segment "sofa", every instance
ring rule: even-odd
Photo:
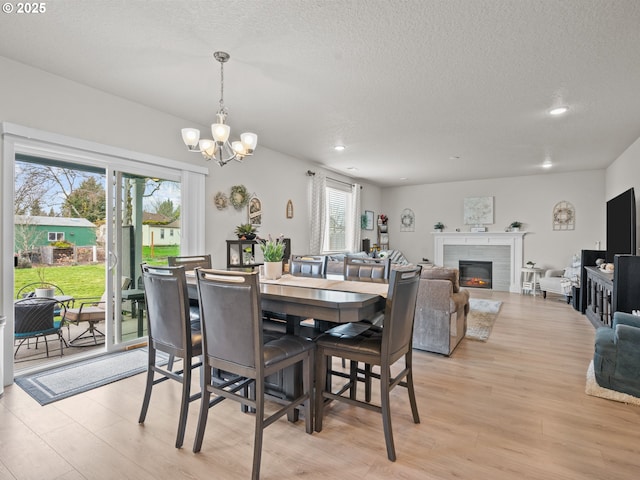
[[[356,253],[342,254],[331,254],[327,255],[327,267],[326,271],[327,275],[344,275],[344,261],[345,257],[349,257],[353,258],[362,257],[368,258],[371,256],[365,252],[354,252]],[[376,258],[390,258],[391,269],[397,268],[400,266],[406,266],[411,265],[401,252],[397,250],[388,250],[384,251],[376,252]]]
[[[640,398],[640,316],[618,311],[614,313],[612,327],[599,327],[596,332],[593,362],[595,378],[599,386],[624,393]]]
[[[443,354],[449,356],[465,336],[467,328],[467,316],[469,312],[469,291],[459,287],[459,269],[424,265],[421,274],[414,320],[413,348],[421,350]]]

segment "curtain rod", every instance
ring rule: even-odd
[[[336,179],[329,177],[327,177],[327,179],[335,182],[340,183],[351,186],[355,186],[355,184]],[[312,170],[307,170],[306,175],[309,176],[315,176],[316,172],[310,171]],[[360,186],[361,190],[363,188],[361,184]]]

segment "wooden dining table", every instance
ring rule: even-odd
[[[319,324],[328,328],[333,324],[356,322],[374,317],[377,312],[384,309],[388,285],[384,284],[375,284],[363,285],[367,282],[360,282],[302,277],[284,275],[281,279],[275,280],[260,279],[260,294],[262,310],[284,314],[287,334],[299,334],[301,318],[312,318]],[[282,388],[288,397],[294,398],[300,394],[302,387],[300,365],[285,369],[282,380]],[[189,299],[198,299],[195,273],[192,271],[186,273]],[[289,421],[295,422],[298,418],[298,410],[294,411],[287,415]]]
[[[352,284],[361,284],[365,282],[339,281],[301,277],[286,275],[279,281],[260,280],[261,306],[264,311],[277,312],[285,315],[287,320],[287,333],[293,334],[297,333],[300,317],[308,318],[331,323],[342,323],[355,322],[373,317],[376,313],[384,308],[387,284],[370,284],[369,288]],[[190,298],[197,299],[197,291],[195,275],[191,271],[187,276],[187,282]],[[338,288],[349,289],[360,291],[345,291]]]

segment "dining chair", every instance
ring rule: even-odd
[[[293,255],[289,261],[289,273],[296,276],[315,277],[325,278],[326,275],[327,265],[327,255],[321,255],[314,256],[310,255]]]
[[[347,256],[344,259],[344,280],[376,282],[383,283],[387,283],[389,279],[391,258],[385,258],[355,257]]]
[[[169,266],[183,266],[185,269],[185,271],[189,271],[193,270],[197,267],[207,268],[211,268],[212,264],[211,255],[209,254],[202,254],[204,255],[182,256],[171,256],[167,257],[167,261]]]
[[[66,308],[64,304],[51,298],[29,297],[14,302],[14,340],[18,342],[17,348],[14,353],[15,358],[21,346],[30,339],[36,338],[36,349],[40,338],[44,339],[46,352],[46,356],[49,357],[48,335],[56,335],[60,345],[60,356],[63,356],[63,345],[67,346],[62,334],[62,320],[56,320],[56,311],[62,314]]]
[[[223,270],[198,269],[196,273],[198,294],[201,312],[204,373],[205,378],[193,451],[199,452],[202,446],[209,410],[214,405],[225,399],[230,399],[255,412],[254,452],[253,456],[252,479],[259,479],[264,429],[282,416],[297,409],[304,415],[306,433],[311,434],[313,430],[312,419],[313,342],[295,335],[285,335],[264,343],[258,272],[234,272]],[[293,398],[281,398],[268,395],[265,391],[265,378],[289,367],[302,363],[302,391]],[[224,382],[212,381],[212,371],[218,369],[236,377]],[[280,409],[265,418],[265,403],[267,399],[282,405]],[[211,393],[218,397],[210,403]],[[218,428],[216,435],[221,434]]]
[[[139,423],[144,423],[148,409],[153,386],[169,379],[175,380],[182,384],[181,403],[175,447],[180,449],[184,440],[189,403],[200,398],[201,393],[191,394],[192,370],[203,365],[200,361],[193,362],[193,358],[202,355],[202,336],[200,330],[192,330],[189,315],[189,300],[184,267],[153,266],[142,264],[142,276],[145,290],[148,325],[148,356],[147,377],[144,398],[139,418]],[[171,356],[182,359],[182,369],[174,371],[172,366],[159,364],[156,352],[163,352]],[[159,378],[155,379],[155,374],[160,374]]]
[[[327,401],[336,400],[381,413],[388,458],[392,461],[396,461],[396,456],[391,423],[390,393],[393,388],[399,385],[407,388],[414,423],[420,423],[416,402],[412,370],[412,344],[413,324],[421,267],[411,269],[394,271],[391,277],[382,328],[372,326],[368,328],[362,323],[356,324],[363,329],[354,329],[355,324],[345,324],[331,329],[316,339],[316,372],[315,431],[320,432],[323,427],[323,415]],[[380,374],[371,372],[370,376],[380,380],[380,404],[376,405],[370,402],[357,399],[357,385],[359,378],[353,374],[347,383],[334,390],[331,381],[327,382],[327,363],[333,356],[368,365],[380,367]],[[391,366],[404,357],[404,366],[397,374],[392,375]]]

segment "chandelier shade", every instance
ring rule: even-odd
[[[211,124],[211,132],[213,139],[201,139],[199,130],[195,128],[183,128],[181,132],[183,141],[189,151],[199,152],[208,160],[214,160],[222,167],[232,160],[242,161],[244,157],[252,155],[257,145],[257,134],[248,132],[242,133],[239,140],[230,142],[229,138],[231,133],[230,128],[225,122],[228,112],[223,100],[224,88],[224,64],[231,58],[227,52],[215,52],[213,56],[221,65],[221,91],[218,111],[216,115],[216,123]]]

